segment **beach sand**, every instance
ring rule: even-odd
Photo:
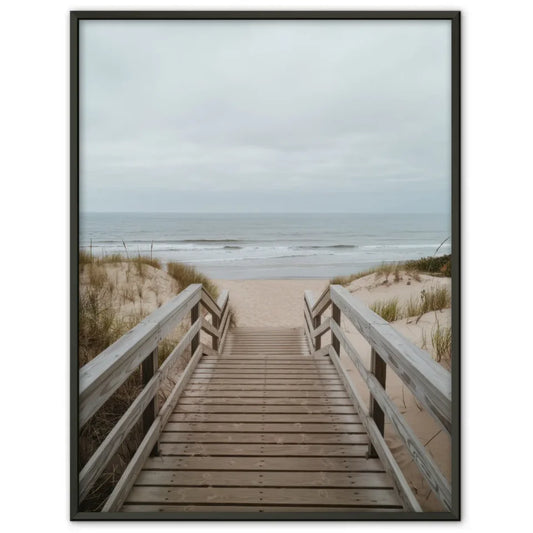
[[[230,302],[236,314],[236,326],[272,327],[277,326],[294,327],[303,326],[303,290],[312,290],[316,298],[327,286],[329,281],[322,279],[295,279],[285,280],[216,281],[219,286],[230,291]],[[451,442],[449,437],[419,405],[409,390],[390,369],[387,375],[386,390],[408,423],[449,481],[451,472]],[[451,279],[422,275],[415,277],[404,272],[396,282],[392,275],[387,279],[373,274],[352,282],[347,288],[353,295],[369,305],[379,300],[397,297],[401,306],[411,298],[419,298],[422,290],[444,286],[451,290]],[[424,511],[441,511],[442,506],[419,471],[401,440],[387,422],[385,432],[386,440]],[[427,313],[419,317],[405,318],[392,323],[393,327],[412,342],[432,354],[431,334],[437,323],[448,328],[451,320],[451,309],[445,309],[441,311]],[[342,327],[369,368],[370,346],[350,322],[343,318]],[[342,352],[341,361],[363,398],[368,398],[368,390],[349,358]],[[450,370],[451,361],[441,361],[442,366]],[[330,342],[330,333],[324,336],[324,342]]]
[[[217,285],[221,288],[229,290],[230,296],[230,302],[235,313],[236,325],[244,327],[301,327],[303,323],[303,296],[305,290],[311,290],[318,295],[323,292],[328,285],[328,281],[323,279],[296,279],[292,280],[252,280],[238,281],[216,280]]]

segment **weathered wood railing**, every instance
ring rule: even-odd
[[[369,455],[379,456],[394,481],[407,509],[415,511],[422,511],[384,438],[384,416],[388,418],[394,430],[398,433],[417,466],[436,495],[447,509],[451,509],[451,486],[386,392],[386,369],[389,365],[429,413],[447,433],[451,434],[451,374],[433,360],[430,355],[406,339],[387,322],[339,285],[330,285],[316,301],[310,291],[304,293],[304,309],[305,331],[311,353],[318,355],[329,355],[346,387],[358,411],[370,438]],[[351,322],[371,346],[371,358],[369,370],[341,327],[341,313]],[[360,393],[353,384],[339,358],[341,346],[359,372],[370,393],[370,401],[367,409]],[[327,331],[331,331],[331,344],[323,347],[320,339]],[[332,309],[331,316],[322,320],[324,313],[331,304]]]
[[[104,506],[103,511],[114,511],[120,507],[143,463],[150,454],[156,454],[158,439],[184,387],[202,355],[213,355],[222,349],[230,322],[229,291],[224,291],[216,302],[199,283],[188,287],[167,303],[153,312],[135,327],[79,370],[79,427],[80,431],[135,370],[141,367],[143,389],[84,466],[79,475],[79,497],[80,503],[86,498],[90,490],[129,433],[142,417],[144,438]],[[158,345],[190,314],[191,326],[174,349],[158,369]],[[161,385],[189,346],[191,358],[171,391],[162,407],[158,410],[157,397]],[[212,336],[212,348],[200,343],[200,330]],[[211,315],[211,323],[200,313],[200,305]]]

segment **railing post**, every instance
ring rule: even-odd
[[[215,328],[219,331],[220,325],[220,319],[214,314],[212,314],[212,323]],[[214,337],[213,335],[212,340],[212,349],[218,352],[219,344],[219,336]]]
[[[332,320],[341,328],[341,313],[339,308],[332,302]],[[340,358],[340,342],[331,330],[331,339],[332,347]]]
[[[386,363],[372,347],[371,351],[370,372],[373,374],[384,389],[386,385]],[[375,422],[382,436],[384,436],[384,424],[385,420],[383,411],[373,396],[371,396],[369,406],[369,415]],[[377,457],[377,453],[370,442],[368,450],[368,457]]]
[[[141,370],[142,382],[143,388],[151,380],[158,368],[158,348],[156,347],[152,353],[141,363]],[[143,436],[147,433],[157,416],[158,404],[157,392],[145,409],[142,416]],[[151,451],[151,456],[159,455],[159,444],[157,443]]]
[[[192,307],[191,312],[191,326],[198,320],[199,316],[199,303],[198,303]],[[191,343],[191,355],[194,354],[199,344],[199,339],[200,335],[199,332],[192,338]]]
[[[312,331],[313,338],[312,336],[312,340],[315,350],[315,351],[320,349],[321,347],[321,336],[315,337],[314,338],[314,334]],[[320,326],[321,322],[321,316],[319,315],[313,319],[313,328],[315,329]]]

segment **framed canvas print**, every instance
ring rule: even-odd
[[[459,435],[460,309],[460,14],[456,12],[142,12],[71,12],[71,356],[71,518],[77,520],[188,519],[456,520],[460,518]]]

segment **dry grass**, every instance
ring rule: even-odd
[[[167,265],[167,272],[178,282],[181,291],[191,284],[201,283],[210,295],[216,300],[219,295],[219,288],[206,276],[193,267],[191,266],[176,262],[169,262]]]
[[[422,290],[418,298],[411,298],[402,306],[398,303],[398,298],[393,298],[389,300],[382,300],[375,302],[369,307],[375,312],[383,318],[390,322],[404,318],[416,316],[420,317],[426,313],[433,311],[438,311],[451,307],[451,296],[448,287],[432,287],[427,290]]]
[[[406,317],[419,316],[431,311],[440,311],[440,310],[451,307],[451,295],[449,289],[446,287],[432,287],[427,290],[422,290],[418,298],[414,299],[412,298],[406,303],[404,315]]]
[[[389,322],[392,322],[401,318],[401,315],[398,298],[392,298],[388,300],[377,301],[370,306],[371,310]]]
[[[402,262],[390,263],[383,263],[379,266],[357,273],[345,276],[338,276],[331,279],[330,284],[339,284],[345,286],[356,280],[375,273],[376,278],[383,277],[388,281],[389,276],[393,275],[395,283],[401,280],[401,270],[408,272],[415,280],[420,281],[420,273],[426,273],[439,276],[451,277],[451,254],[437,257],[429,257]]]
[[[451,343],[452,345],[451,327],[441,327],[437,320],[431,334],[431,341],[434,351],[436,361],[439,362],[443,359],[451,360]]]
[[[142,276],[142,269],[143,265],[149,265],[155,268],[162,269],[162,264],[159,259],[144,255],[138,254],[135,256],[131,257],[116,253],[104,255],[97,257],[90,252],[80,249],[79,252],[79,265],[93,264],[98,265],[113,264],[129,262],[133,264],[138,269],[138,273]]]

